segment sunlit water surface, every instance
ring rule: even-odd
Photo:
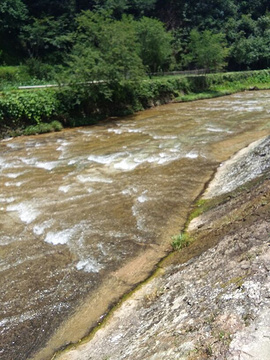
[[[147,275],[157,261],[164,256],[170,248],[171,236],[180,231],[186,218],[192,202],[199,194],[219,163],[247,144],[269,133],[270,113],[270,92],[248,92],[223,98],[162,106],[125,119],[115,119],[97,126],[74,129],[52,134],[32,137],[23,137],[0,142],[0,209],[1,335],[0,359],[28,359],[52,337],[54,341],[40,358],[49,357],[56,348],[70,341],[75,341],[85,334],[111,302]],[[55,335],[58,328],[76,313],[88,301],[93,314],[65,335]],[[101,309],[95,310],[91,304],[92,294],[100,294]],[[111,282],[100,290],[109,278]]]

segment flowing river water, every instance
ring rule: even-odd
[[[220,163],[251,142],[270,133],[270,91],[247,92],[222,98],[161,106],[123,119],[112,119],[96,126],[73,129],[51,134],[0,141],[0,240],[1,304],[0,327],[1,339],[0,356],[2,360],[49,359],[63,345],[80,340],[102,317],[109,307],[151,273],[158,261],[170,251],[171,236],[181,232],[192,204]]]

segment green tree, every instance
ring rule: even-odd
[[[21,0],[1,0],[0,5],[0,49],[2,53],[2,60],[8,63],[17,62],[19,61],[18,56],[22,55],[20,47],[19,36],[23,26],[27,19],[28,15],[27,8]]]
[[[76,10],[76,6],[77,0],[23,0],[23,1],[28,9],[30,17],[38,18],[51,17],[51,16],[55,17],[59,17],[65,15],[69,15],[73,14]],[[87,0],[88,4],[92,1]]]
[[[122,20],[113,22],[105,31],[100,45],[100,49],[104,55],[104,59],[108,65],[108,71],[110,79],[122,80],[122,78],[127,79],[136,79],[144,74],[142,61],[139,55],[139,44],[136,38],[135,23],[131,16],[123,16]]]
[[[270,63],[270,15],[267,14],[260,17],[256,20],[252,19],[251,15],[242,15],[240,19],[234,22],[234,26],[231,26],[231,29],[228,33],[228,38],[231,44],[230,59],[230,68],[238,70],[253,69],[260,69],[269,67]],[[232,20],[231,23],[233,25]]]
[[[139,45],[137,40],[135,24],[133,18],[129,16],[125,16],[120,20],[111,19],[110,12],[95,12],[85,11],[78,18],[78,28],[75,37],[75,43],[72,51],[69,57],[66,79],[70,84],[72,88],[71,96],[71,103],[67,105],[74,109],[79,108],[84,118],[90,115],[98,116],[98,109],[102,108],[102,112],[115,113],[129,102],[133,100],[127,95],[134,92],[128,90],[144,75],[144,68],[141,60],[139,56]]]
[[[136,35],[135,21],[129,16],[125,16],[120,20],[113,20],[110,15],[110,12],[97,12],[85,11],[77,18],[78,28],[75,37],[75,43],[68,62],[67,79],[76,90],[81,94],[79,98],[85,100],[79,100],[86,104],[85,107],[89,107],[89,101],[84,99],[91,99],[92,103],[91,108],[98,108],[97,102],[103,100],[103,106],[105,101],[111,100],[126,82],[136,81],[144,75],[144,70],[142,62],[139,56],[139,46]],[[85,113],[90,112],[85,109]]]
[[[27,18],[27,13],[28,15],[27,9],[23,2],[20,0],[1,0],[0,5],[0,32],[3,33],[11,33],[11,32],[19,30]]]
[[[257,69],[266,68],[270,66],[270,30],[263,36],[254,36],[252,35],[247,38],[241,37],[232,45],[231,55],[233,62],[238,65],[238,69]]]
[[[147,72],[152,73],[159,71],[163,71],[167,69],[170,63],[173,50],[172,49],[172,45],[173,37],[171,33],[166,31],[163,23],[158,20],[144,17],[139,21],[137,23],[137,32],[138,40],[140,44],[140,56],[147,71]]]
[[[240,0],[238,6],[238,10],[240,14],[252,14],[252,18],[255,19],[256,19],[265,14],[267,10],[268,8],[269,10],[269,0],[254,0],[250,1],[246,0]]]
[[[201,29],[211,28],[212,29],[220,30],[228,17],[237,15],[237,7],[234,0],[167,0],[166,2],[163,0],[157,0],[155,11],[157,17],[166,24],[168,28],[173,29],[182,28],[186,28],[190,31],[191,27],[197,27]]]
[[[72,38],[71,33],[74,25],[72,23],[67,17],[64,16],[59,18],[48,17],[42,18],[35,18],[27,25],[23,27],[23,31],[21,35],[21,39],[24,47],[31,58],[35,58],[52,63],[58,63],[63,61],[72,44]]]
[[[256,21],[252,19],[251,14],[247,15],[242,15],[240,19],[237,23],[237,30],[238,34],[240,32],[246,36],[247,37],[254,34],[256,27]]]
[[[151,15],[152,11],[153,11],[157,0],[131,0],[129,1],[130,5],[130,12],[135,15],[141,15],[139,16],[149,15],[147,14]]]
[[[96,4],[95,8],[98,10],[109,10],[114,16],[114,17],[120,19],[123,14],[124,13],[128,10],[129,6],[128,4],[128,0],[96,0]]]
[[[193,29],[190,34],[190,38],[189,49],[190,50],[189,57],[192,62],[197,66],[195,67],[203,68],[208,71],[213,71],[220,70],[225,67],[226,63],[225,59],[228,56],[229,50],[226,46],[225,36],[223,33],[213,34],[210,30],[206,30],[200,33],[195,29]]]
[[[131,16],[125,16],[120,20],[112,20],[109,13],[95,13],[88,11],[78,17],[78,32],[76,42],[71,56],[72,62],[68,64],[77,71],[73,72],[81,76],[81,81],[100,80],[104,80],[112,82],[129,79],[134,80],[143,75],[143,67],[142,62],[139,56],[139,45],[136,36],[135,27],[135,23]]]
[[[110,10],[115,18],[120,19],[123,14],[129,14],[133,15],[137,17],[140,17],[149,13],[153,9],[156,2],[156,0],[95,0],[96,4],[95,8],[99,10]]]

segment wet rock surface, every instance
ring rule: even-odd
[[[193,360],[197,359],[240,360],[252,359],[269,360],[270,356],[270,234],[270,167],[269,160],[264,167],[263,175],[228,194],[207,201],[207,210],[202,215],[192,221],[188,229],[192,242],[189,247],[175,253],[164,261],[155,277],[135,292],[112,313],[105,324],[89,339],[80,345],[57,356],[60,360],[121,359],[182,359]],[[248,147],[237,160],[241,161],[255,151],[257,147]],[[238,177],[243,177],[244,167]]]

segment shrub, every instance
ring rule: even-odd
[[[55,120],[50,123],[50,124],[54,131],[61,131],[63,128],[63,126],[59,121]]]
[[[44,63],[39,60],[34,58],[31,58],[26,61],[26,66],[31,77],[33,77],[42,80],[51,80],[54,76],[54,66]]]
[[[23,122],[27,124],[37,124],[43,120],[51,119],[52,116],[56,114],[59,107],[59,105],[54,91],[47,90],[39,91],[19,91],[4,93],[0,97],[0,124],[16,126]]]
[[[30,77],[26,66],[1,66],[0,69],[0,79],[1,83],[21,82],[30,80]]]

